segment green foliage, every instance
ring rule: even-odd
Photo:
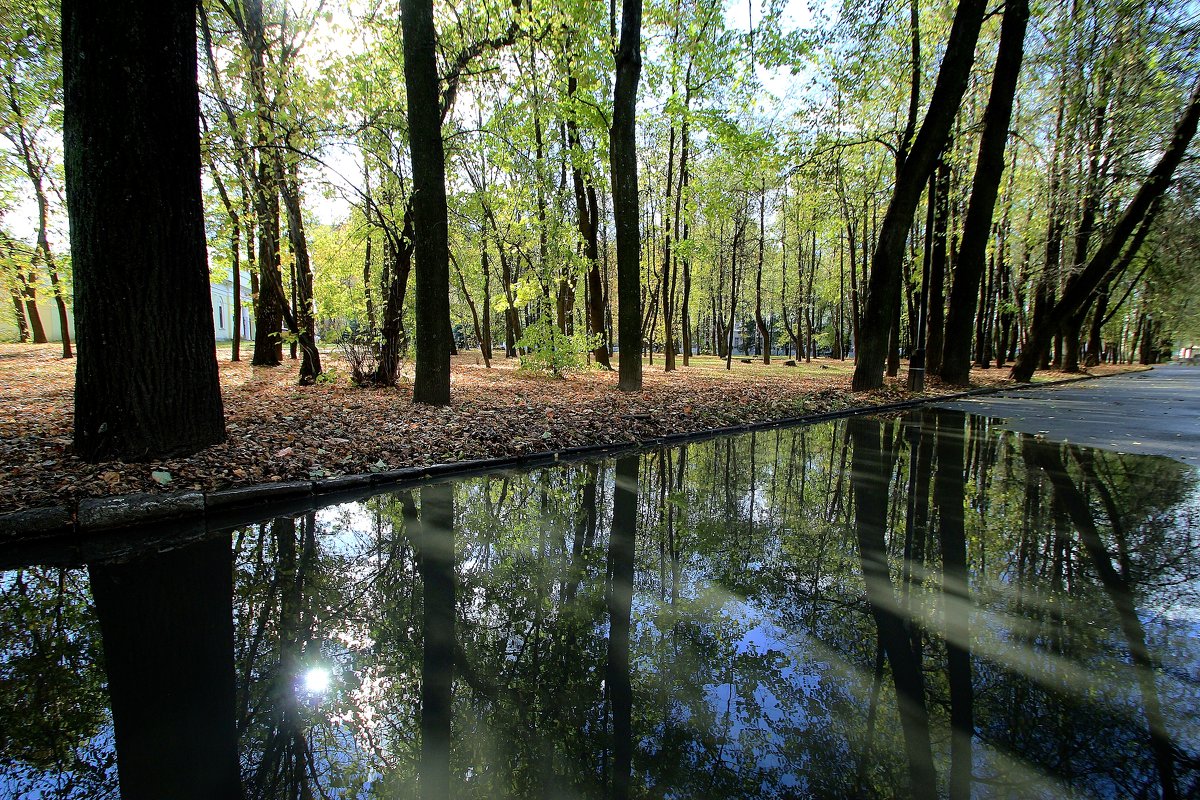
[[[521,348],[520,369],[561,376],[566,371],[584,369],[587,365],[587,353],[603,344],[598,338],[577,330],[574,334],[564,334],[554,322],[553,309],[548,299],[543,303],[542,313],[527,327],[517,345]]]

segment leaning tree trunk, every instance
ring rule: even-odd
[[[640,281],[640,233],[636,127],[636,100],[641,68],[641,0],[622,0],[621,33],[616,59],[613,117],[610,133],[610,161],[616,234],[618,299],[619,387],[621,391],[640,391],[642,387]]]
[[[961,386],[969,384],[972,347],[971,331],[985,263],[987,245],[1004,166],[1004,154],[1023,55],[1023,46],[1029,14],[1028,0],[1008,0],[1005,7],[992,86],[985,115],[972,191],[955,268],[946,327],[940,374],[944,382]]]
[[[75,453],[89,462],[111,459],[134,461],[195,452],[225,439],[212,318],[200,178],[199,116],[194,2],[179,0],[157,3],[121,0],[101,4],[70,0],[63,5],[64,135],[67,199],[71,236],[77,333],[82,344],[76,368]]]
[[[894,191],[882,224],[872,261],[866,306],[861,324],[861,339],[853,381],[855,392],[882,386],[884,367],[895,304],[896,290],[908,232],[925,183],[937,157],[946,141],[966,88],[974,58],[974,53],[986,6],[982,0],[963,0],[958,4],[950,35],[927,113],[909,154],[898,173]]]

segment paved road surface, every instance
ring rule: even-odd
[[[1168,456],[1200,468],[1200,367],[1167,365],[1155,368],[1151,371],[1101,378],[1052,387],[1026,389],[938,404],[941,408],[950,408],[1004,419],[1006,428],[1016,431],[1042,435],[1051,440],[1071,442],[1120,452]]]

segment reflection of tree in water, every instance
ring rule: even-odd
[[[447,717],[422,713],[434,688],[451,707],[444,794],[467,798],[623,796],[621,776],[629,774],[628,796],[752,797],[869,796],[1004,794],[1047,796],[1066,794],[1153,795],[1169,760],[1179,796],[1195,790],[1195,689],[1175,676],[1197,658],[1184,630],[1160,610],[1196,602],[1186,592],[1198,561],[1179,508],[1193,477],[1174,462],[1051,447],[1069,476],[1038,459],[1036,447],[981,420],[913,414],[900,421],[863,420],[714,440],[640,455],[634,465],[584,464],[469,480],[248,528],[234,533],[237,706],[243,776],[249,797],[414,796],[433,787],[427,744],[444,735]],[[13,572],[5,578],[6,653],[25,654],[0,666],[31,686],[39,680],[93,699],[53,722],[56,759],[109,730],[96,698],[95,632],[78,577],[68,573],[61,623],[54,623],[57,571],[26,569],[26,599],[15,602]],[[453,552],[431,557],[424,527],[440,514],[437,530],[453,530]],[[317,666],[330,671],[328,692],[304,690],[302,676]],[[36,668],[59,660],[86,678],[69,687],[65,673]],[[10,720],[22,700],[0,693]],[[451,634],[433,651],[424,647],[438,630]],[[619,536],[633,518],[637,536]],[[10,736],[4,747],[33,746]],[[1156,690],[1162,723],[1152,718]]]
[[[110,716],[107,706],[98,626],[91,612],[85,571],[52,567],[31,567],[0,574],[0,788],[7,797],[99,798],[116,796],[116,777]]]

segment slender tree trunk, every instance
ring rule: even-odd
[[[613,723],[612,738],[613,765],[610,797],[614,800],[625,800],[631,794],[633,749],[631,665],[630,654],[632,601],[634,589],[640,455],[635,454],[618,459],[615,467],[612,529],[609,544],[607,602],[610,622],[605,676]]]
[[[929,374],[940,375],[944,337],[945,296],[944,291],[947,262],[950,207],[951,170],[948,159],[951,142],[948,143],[939,160],[931,187],[934,194],[935,213],[928,290],[926,336],[926,369]]]
[[[760,344],[762,350],[763,364],[770,365],[770,333],[762,314],[762,282],[764,266],[765,240],[765,196],[766,190],[765,178],[760,190],[759,207],[759,236],[755,291],[755,322]]]
[[[288,235],[294,257],[295,290],[294,295],[295,319],[291,320],[291,325],[297,336],[302,353],[299,381],[299,385],[313,385],[322,371],[320,356],[315,339],[315,312],[313,292],[313,274],[301,212],[298,175],[294,164],[287,172],[281,158],[276,165],[279,174],[288,228]]]
[[[972,348],[971,328],[976,315],[977,301],[985,265],[987,244],[1004,168],[1004,154],[1024,50],[1023,46],[1029,15],[1028,0],[1008,0],[1005,4],[996,64],[979,146],[979,152],[966,219],[956,262],[947,318],[944,348],[940,374],[945,383],[962,386],[969,385]]]
[[[626,392],[640,391],[642,387],[641,341],[639,200],[636,132],[636,112],[637,90],[641,68],[641,0],[621,0],[620,42],[617,52],[612,125],[610,133],[610,164],[612,179],[614,221],[616,225],[619,345],[621,354],[619,365],[619,389]]]
[[[951,757],[949,780],[949,797],[953,800],[969,800],[971,794],[974,722],[971,657],[969,652],[971,603],[964,517],[965,490],[964,453],[966,440],[963,428],[964,415],[959,412],[937,411],[937,471],[934,488],[934,498],[938,513],[943,568],[942,587],[945,624],[943,634],[946,643],[950,693]]]
[[[20,291],[14,285],[10,290],[14,311],[14,316],[18,329],[18,341],[21,343],[27,343],[30,339],[30,331]]]

